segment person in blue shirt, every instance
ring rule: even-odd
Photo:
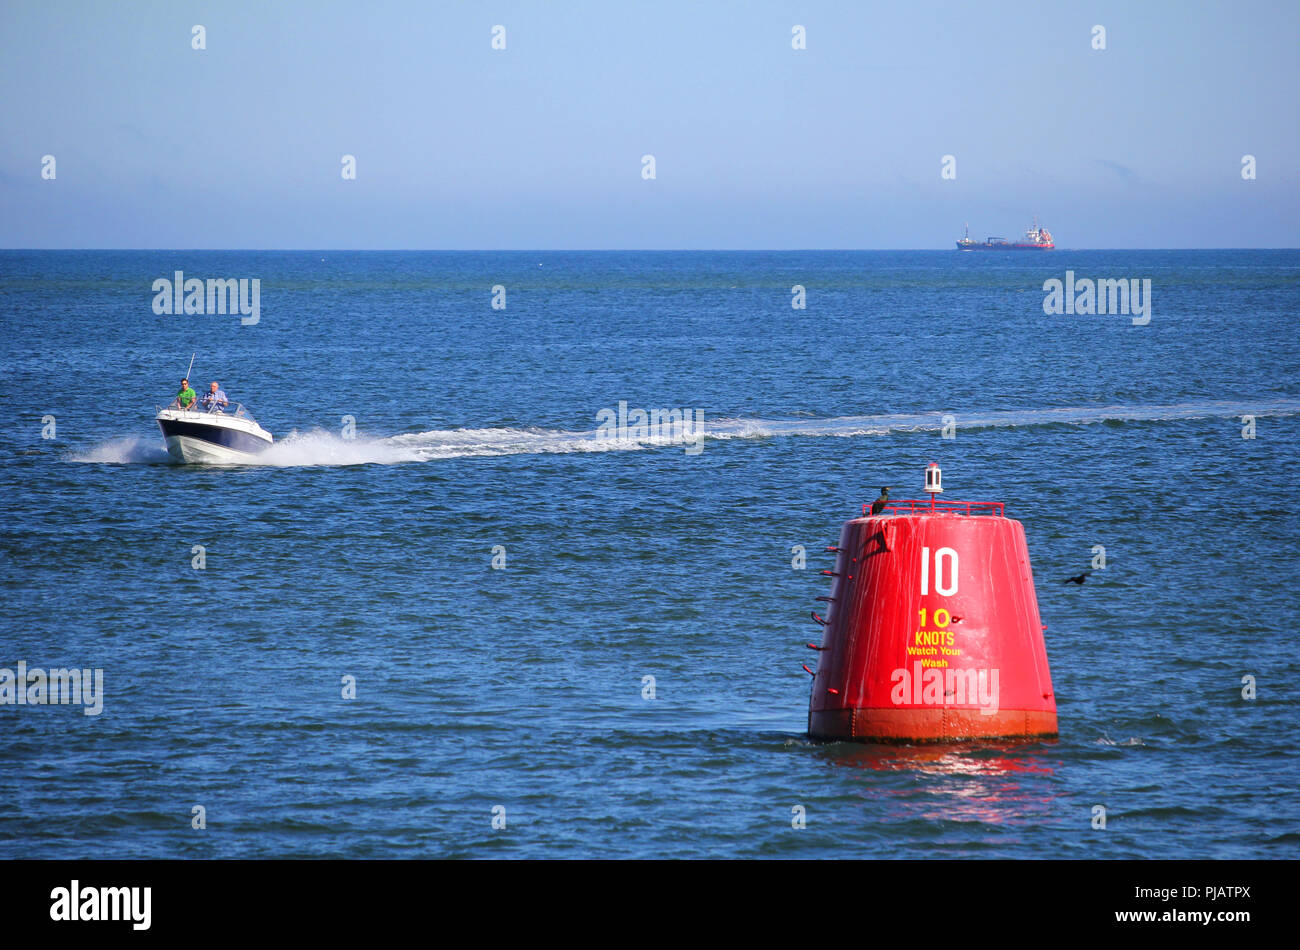
[[[228,400],[226,395],[220,387],[218,382],[214,381],[210,385],[210,391],[202,397],[202,404],[204,408],[210,411],[215,410],[224,410],[228,405]]]

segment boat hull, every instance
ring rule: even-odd
[[[994,244],[978,243],[964,244],[959,240],[956,244],[959,250],[974,250],[1009,251],[1032,250],[1054,250],[1054,244]]]
[[[272,436],[251,420],[237,417],[173,410],[165,410],[158,414],[157,421],[164,437],[169,455],[176,461],[183,463],[238,464],[252,461],[273,444]]]

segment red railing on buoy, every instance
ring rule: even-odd
[[[928,500],[910,499],[887,502],[881,513],[893,515],[925,513],[975,516],[980,515],[998,517],[1004,517],[1004,502],[970,501],[939,501],[932,498]],[[865,504],[861,507],[865,516],[869,505]]]

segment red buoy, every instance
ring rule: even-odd
[[[955,741],[968,739],[1057,735],[1056,706],[1023,525],[1004,516],[1001,502],[938,502],[934,496],[942,491],[939,467],[929,466],[925,484],[931,500],[888,502],[880,514],[851,519],[841,530],[819,657],[810,699],[809,732],[811,737],[868,741]]]

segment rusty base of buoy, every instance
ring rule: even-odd
[[[977,739],[1050,738],[1059,736],[1056,713],[1034,710],[1000,710],[988,716],[975,709],[938,707],[927,709],[860,708],[813,711],[809,718],[809,737],[819,739],[890,742],[956,742]]]

